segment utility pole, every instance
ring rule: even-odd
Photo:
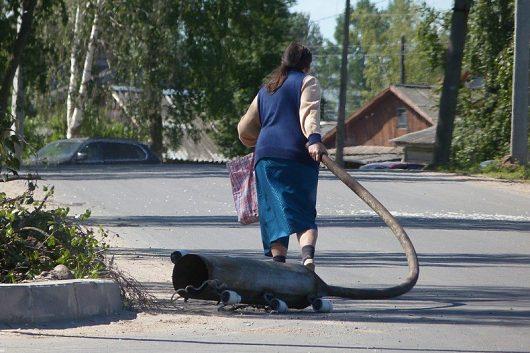
[[[345,132],[345,117],[346,95],[348,76],[348,59],[349,35],[350,13],[350,1],[346,0],[344,19],[343,37],[342,50],[341,71],[338,116],[336,130],[336,148],[335,161],[339,166],[343,166],[343,155]]]
[[[405,36],[402,35],[400,38],[400,83],[405,85],[406,81],[405,60]]]
[[[525,166],[528,165],[528,128],[529,112],[528,108],[529,58],[530,24],[530,0],[516,0],[515,17],[514,61],[513,68],[512,107],[511,149],[511,156],[520,164]]]
[[[455,0],[454,5],[451,23],[451,28],[447,56],[447,60],[442,90],[441,94],[439,114],[436,131],[436,136],[432,166],[441,166],[449,163],[451,151],[452,138],[457,102],[465,40],[467,32],[467,22],[468,16],[473,0]]]

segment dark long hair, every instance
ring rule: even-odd
[[[285,50],[282,56],[281,65],[272,72],[266,85],[267,90],[270,94],[276,92],[283,84],[286,79],[290,69],[300,70],[301,71],[309,68],[312,61],[312,54],[308,48],[298,43],[291,43]]]

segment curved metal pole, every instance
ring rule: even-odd
[[[404,294],[413,288],[417,281],[419,276],[419,266],[416,253],[412,243],[402,227],[391,213],[371,194],[358,182],[326,155],[322,155],[322,163],[346,185],[353,191],[369,206],[378,214],[395,235],[403,248],[406,255],[409,271],[405,281],[393,287],[379,289],[349,288],[334,286],[328,286],[328,295],[335,296],[353,299],[385,299],[395,297]]]

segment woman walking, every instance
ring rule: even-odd
[[[238,125],[239,138],[246,147],[255,147],[255,166],[260,224],[264,252],[266,256],[272,256],[274,261],[285,262],[291,234],[296,234],[302,251],[302,264],[314,271],[314,256],[318,232],[315,220],[319,163],[323,154],[327,153],[325,146],[321,143],[320,124],[320,87],[316,78],[308,74],[312,60],[312,55],[309,49],[299,44],[293,43],[287,47],[283,54],[280,66],[272,72],[267,82],[260,90]]]

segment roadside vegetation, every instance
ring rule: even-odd
[[[45,195],[41,201],[34,198],[35,182],[29,182],[27,191],[15,197],[9,197],[4,193],[0,193],[0,283],[14,283],[31,280],[45,271],[49,271],[59,264],[65,265],[73,274],[75,278],[99,278],[105,270],[104,253],[108,246],[104,243],[107,233],[101,228],[94,230],[89,227],[84,227],[79,223],[87,220],[90,215],[90,210],[77,217],[71,217],[69,208],[48,208],[48,199],[53,193],[53,188],[44,189]]]
[[[158,305],[151,294],[132,276],[118,268],[114,263],[114,258],[108,254],[108,246],[109,233],[101,227],[93,227],[82,225],[90,218],[90,211],[86,210],[82,215],[72,216],[68,207],[50,207],[49,200],[53,195],[53,188],[43,188],[44,195],[40,200],[35,197],[37,185],[34,179],[27,182],[27,190],[16,196],[9,196],[4,192],[0,192],[0,283],[18,283],[44,279],[58,265],[63,265],[72,273],[73,278],[82,279],[108,278],[114,280],[120,287],[122,300],[125,307],[133,310],[156,309]]]
[[[449,170],[459,173],[472,174],[478,174],[497,179],[518,181],[530,183],[530,167],[526,167],[516,164],[506,163],[501,160],[494,160],[482,167],[479,165],[475,165],[469,168],[463,169],[453,169]]]

